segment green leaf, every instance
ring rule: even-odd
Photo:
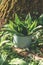
[[[14,30],[14,26],[13,28],[14,24],[13,21],[9,20],[9,24],[8,24],[10,29]]]
[[[28,26],[28,28],[29,28],[32,22],[32,17],[31,19],[30,12],[26,17],[25,22]]]
[[[14,65],[28,65],[25,63],[27,62],[23,60],[18,58],[14,58],[16,59],[12,59],[10,63],[9,61],[9,64]]]
[[[3,64],[5,61],[7,57],[7,56],[6,52],[5,52],[1,54],[0,57],[0,65],[4,65]]]
[[[17,14],[15,12],[15,23],[18,24],[20,23],[20,20]]]
[[[39,18],[39,24],[43,26],[43,13]]]
[[[34,20],[34,21],[31,25],[29,29],[31,32],[37,25],[37,20]]]

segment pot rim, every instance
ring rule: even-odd
[[[13,34],[19,37],[28,37],[32,35],[32,34],[27,35],[23,35]]]

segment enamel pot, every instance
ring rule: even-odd
[[[30,44],[35,43],[37,40],[37,34],[35,38],[34,38],[35,40],[36,41],[32,42],[32,37],[34,37],[33,35],[33,32],[31,35],[27,36],[20,36],[16,34],[14,34],[13,39],[14,46],[20,48],[26,48],[30,46]],[[43,27],[39,26],[37,27],[32,31],[37,31],[37,30],[42,28]]]

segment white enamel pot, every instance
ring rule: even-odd
[[[13,42],[15,47],[24,48],[26,48],[30,46],[30,44],[35,43],[37,40],[37,36],[39,35],[36,34],[35,38],[32,32],[32,34],[28,36],[19,36],[15,34],[14,34],[13,38]],[[39,29],[43,28],[41,27],[43,26],[40,26],[36,27],[33,31],[37,30],[36,31]],[[32,37],[34,37],[34,41],[32,43]]]
[[[29,36],[18,36],[18,35],[14,34],[13,41],[15,47],[18,47],[18,48],[28,48],[30,46],[30,44],[35,43],[37,41],[35,40],[32,42],[32,37],[33,35],[29,35]],[[36,39],[36,38],[35,38]]]
[[[14,45],[15,47],[24,48],[28,47],[31,43],[32,35],[28,36],[19,36],[15,34],[13,40]]]

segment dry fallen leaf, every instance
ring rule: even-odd
[[[15,50],[15,52],[24,57],[29,57],[27,56],[32,55],[32,57],[36,60],[42,60],[43,58],[43,57],[37,56],[37,54],[33,54],[33,53],[27,51],[23,51],[23,49],[19,48],[12,47],[13,53]]]
[[[5,23],[5,19],[0,19],[0,30],[6,22]]]

